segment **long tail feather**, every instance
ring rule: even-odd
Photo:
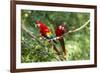
[[[58,55],[60,55],[60,53],[56,47],[57,46],[53,45],[53,49],[57,52]]]
[[[67,55],[67,52],[65,48],[65,43],[63,38],[62,36],[59,40],[63,51],[65,56]]]

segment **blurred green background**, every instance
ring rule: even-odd
[[[52,47],[50,43],[46,40],[41,40],[40,36],[39,29],[35,23],[36,20],[40,21],[46,24],[52,31],[55,36],[55,34],[54,32],[56,27],[60,25],[64,22],[65,22],[68,30],[72,30],[78,28],[83,25],[86,21],[90,19],[90,13],[71,12],[64,12],[48,11],[43,11],[27,10],[21,10],[21,21],[22,25],[24,25],[27,29],[29,31],[33,33],[36,37],[36,39],[32,40],[32,37],[25,32],[25,31],[21,29],[21,61],[22,63],[39,62],[47,62],[56,61],[60,61],[58,57],[59,57],[58,55],[54,53],[54,50],[52,50]],[[89,24],[82,29],[76,32],[68,34],[65,36],[64,37],[65,42],[65,46],[68,51],[67,55],[67,59],[66,61],[83,60],[89,60],[90,58],[90,26]],[[57,47],[59,48],[59,43]]]

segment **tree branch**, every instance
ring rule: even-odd
[[[76,32],[86,27],[86,25],[89,25],[87,24],[91,21],[89,20],[84,23],[86,24],[84,24],[78,28],[74,30],[71,30],[66,33],[63,35],[59,37],[56,37],[50,40],[56,40],[66,35],[67,34],[71,33]]]
[[[84,28],[90,21],[89,19],[86,23],[85,21],[85,24],[78,28],[74,30],[70,30],[70,31],[66,33],[69,33],[76,32]]]
[[[23,31],[24,30],[27,34],[31,36],[33,41],[35,40],[40,44],[42,44],[40,45],[44,48],[48,48],[35,36],[33,32],[30,31],[25,27],[24,22],[23,20],[21,27]]]
[[[34,35],[33,34],[33,33],[26,29],[25,25],[23,23],[21,26],[22,30],[23,30],[32,37],[32,41],[33,40],[37,37]]]

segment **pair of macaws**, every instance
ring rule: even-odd
[[[67,53],[65,52],[67,52],[65,48],[65,45],[63,37],[60,36],[64,36],[62,35],[67,32],[67,27],[66,29],[64,23],[61,24],[61,25],[57,27],[55,31],[56,37],[60,37],[58,40],[59,40],[64,54],[65,57]],[[44,37],[48,39],[50,39],[54,38],[54,36],[51,31],[45,24],[40,21],[36,21],[36,23],[39,28],[40,34]],[[54,46],[54,50],[59,54],[59,53],[58,49]]]

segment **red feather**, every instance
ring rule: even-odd
[[[36,24],[39,26],[41,35],[44,36],[46,36],[46,33],[51,31],[49,29],[44,23],[43,23],[39,21],[36,21]]]

